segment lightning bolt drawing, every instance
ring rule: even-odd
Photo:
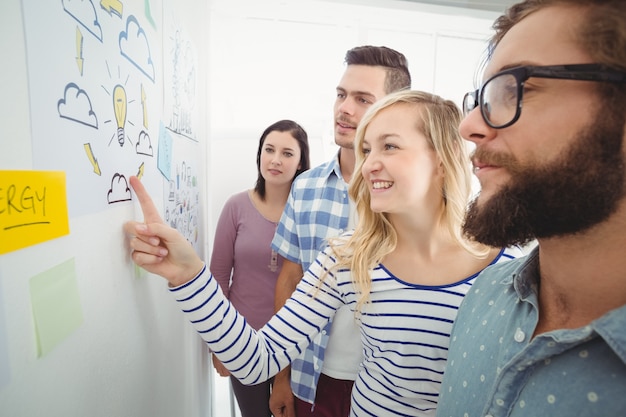
[[[95,158],[92,151],[90,143],[85,143],[84,146],[85,151],[87,154],[87,156],[91,163],[94,168],[94,173],[100,177],[101,173],[98,162]]]
[[[83,40],[84,42],[83,36],[78,26],[76,28],[76,51],[77,49],[76,56],[76,61],[78,66],[79,72],[82,77],[83,74],[83,65],[84,61],[83,56]]]
[[[141,86],[141,101],[143,112],[143,125],[147,130],[148,128],[148,115],[146,103],[146,94],[142,83]]]
[[[121,18],[122,16],[123,9],[123,5],[121,1],[117,0],[101,0],[100,4],[101,8],[105,10],[109,15],[113,15],[114,14]]]
[[[137,175],[136,175],[138,179],[141,179],[144,173],[144,163],[142,163],[139,168],[138,171]]]

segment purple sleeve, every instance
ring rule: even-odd
[[[231,274],[234,266],[234,250],[238,226],[238,217],[236,213],[237,206],[234,201],[234,195],[228,199],[223,208],[218,221],[215,233],[213,248],[209,269],[219,284],[226,298],[229,298]]]

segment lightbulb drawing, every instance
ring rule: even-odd
[[[116,85],[113,91],[113,104],[115,117],[118,130],[117,129],[118,143],[123,147],[125,140],[125,134],[124,127],[126,122],[127,108],[127,100],[126,93],[124,87],[120,85]]]

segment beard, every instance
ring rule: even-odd
[[[601,106],[592,123],[579,133],[570,146],[558,159],[542,165],[521,165],[510,156],[489,153],[477,147],[475,154],[480,160],[496,163],[508,169],[511,174],[511,181],[488,200],[479,205],[477,197],[470,203],[463,226],[464,234],[475,241],[495,247],[526,244],[534,239],[573,235],[583,232],[606,219],[617,210],[619,203],[626,193],[625,168],[623,149],[625,117],[623,108]]]

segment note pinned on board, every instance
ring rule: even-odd
[[[66,181],[65,172],[59,171],[0,171],[0,254],[5,253],[40,243],[69,234],[69,224],[66,193]]]
[[[83,320],[76,275],[74,259],[71,259],[29,279],[30,281],[30,291],[37,342],[38,357],[45,355],[73,332],[82,324]]]

